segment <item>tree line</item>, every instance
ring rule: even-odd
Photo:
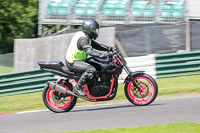
[[[11,52],[13,52],[13,49],[14,39],[23,38],[32,38],[37,36],[38,15],[38,0],[1,0],[0,5],[0,54]]]

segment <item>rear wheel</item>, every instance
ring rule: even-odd
[[[59,92],[54,90],[47,85],[46,85],[43,91],[43,101],[47,108],[52,111],[57,113],[66,112],[70,111],[75,105],[77,101],[77,97],[65,94],[59,93]],[[64,89],[65,88],[69,90],[72,91],[72,89],[71,85],[67,83],[67,84],[64,85]],[[61,85],[60,83],[59,85]]]
[[[149,104],[153,102],[157,96],[158,91],[158,87],[156,82],[150,75],[146,74],[141,74],[134,78],[134,79],[140,87],[141,91],[139,91],[139,89],[133,85],[133,81],[129,80],[130,81],[126,82],[124,90],[126,96],[129,101],[134,104],[140,106],[144,106]]]

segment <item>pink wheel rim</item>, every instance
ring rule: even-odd
[[[154,95],[155,89],[152,82],[148,79],[144,77],[137,77],[134,79],[138,81],[140,86],[142,90],[142,92],[136,91],[134,91],[134,87],[131,80],[131,82],[129,82],[128,87],[128,91],[127,89],[129,97],[135,102],[140,104],[144,104],[148,102],[152,99],[153,95]],[[147,96],[147,97],[142,98],[138,98],[133,95],[137,95],[135,94],[139,95],[137,94],[141,95],[139,94],[143,95],[142,94],[147,94]],[[147,86],[149,90],[148,95],[147,92],[145,89]],[[143,86],[142,87],[142,83],[144,83],[144,81],[146,86],[145,86],[145,87]]]
[[[68,107],[72,101],[72,96],[65,97],[64,101],[61,103],[59,103],[59,104],[54,101],[52,97],[53,97],[54,94],[55,96],[54,91],[52,88],[48,88],[46,95],[46,98],[49,105],[55,109],[59,109],[62,110]],[[66,86],[64,86],[65,88],[69,90],[70,89]]]

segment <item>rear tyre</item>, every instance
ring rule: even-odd
[[[43,91],[43,101],[46,107],[50,110],[56,113],[68,112],[69,111],[74,107],[77,101],[77,97],[65,94],[60,93],[54,90],[47,85],[46,85]],[[67,89],[71,91],[72,91],[72,86],[68,83],[67,83],[63,86]],[[60,83],[59,85],[61,85]]]
[[[140,87],[142,91],[141,92],[133,85],[133,81],[129,80],[126,83],[124,89],[125,94],[128,100],[132,103],[138,106],[144,106],[149,104],[153,102],[157,96],[158,91],[158,87],[156,82],[150,75],[146,74],[141,74],[134,78],[134,79],[138,84]]]

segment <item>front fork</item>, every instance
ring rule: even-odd
[[[142,90],[139,85],[137,81],[134,80],[135,76],[139,74],[144,74],[144,71],[137,71],[133,73],[129,68],[127,65],[124,65],[123,67],[126,72],[127,72],[129,80],[130,78],[132,82],[133,80],[133,84],[141,93],[142,91]]]

